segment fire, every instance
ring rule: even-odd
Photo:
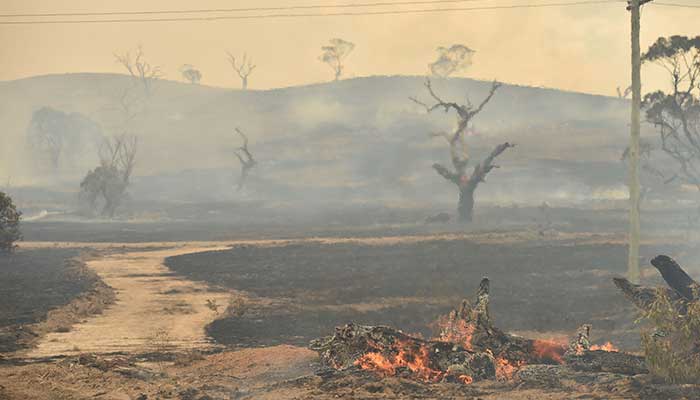
[[[500,381],[504,381],[511,380],[516,372],[525,364],[524,361],[516,361],[512,363],[508,360],[504,358],[495,358],[496,375],[496,379]]]
[[[472,342],[472,338],[476,328],[473,324],[471,324],[464,320],[460,319],[461,320],[440,321],[439,324],[442,329],[439,339],[441,341],[461,344],[466,350],[473,350]]]
[[[428,382],[438,382],[443,379],[446,373],[430,367],[430,357],[429,350],[424,346],[413,346],[408,342],[399,341],[393,344],[392,349],[397,353],[392,356],[386,356],[379,352],[368,352],[353,363],[362,369],[374,371],[385,376],[391,376],[395,375],[398,369],[403,367],[409,370],[420,380]]]
[[[472,383],[473,382],[473,378],[471,376],[467,375],[460,375],[458,378],[460,382],[466,385],[468,385]]]
[[[551,340],[543,340],[539,339],[534,341],[534,347],[533,349],[534,353],[540,360],[554,362],[558,364],[563,364],[563,356],[566,351],[566,347],[564,344]]]
[[[592,345],[590,348],[591,351],[598,350],[600,350],[608,352],[619,352],[619,349],[610,342],[609,341],[602,345]]]

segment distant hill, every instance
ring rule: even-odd
[[[423,77],[375,77],[263,91],[241,91],[161,80],[133,123],[141,138],[132,194],[136,198],[177,201],[214,201],[239,198],[260,198],[280,202],[385,201],[399,203],[454,202],[455,192],[429,166],[435,162],[448,162],[448,153],[444,141],[428,138],[428,132],[451,129],[456,119],[439,110],[430,115],[408,99],[410,95],[428,100]],[[628,102],[616,98],[505,84],[475,122],[475,134],[468,138],[474,160],[480,159],[496,142],[509,141],[519,145],[498,159],[501,169],[494,171],[476,196],[485,201],[539,203],[543,200],[580,200],[619,196],[624,183],[624,167],[618,159],[627,142]],[[58,190],[75,191],[85,168],[97,164],[97,154],[86,154],[80,167],[49,174],[26,150],[26,130],[33,111],[43,106],[86,115],[109,132],[117,128],[115,109],[120,94],[131,82],[128,76],[112,74],[70,74],[42,76],[0,83],[0,123],[3,144],[0,148],[0,184],[9,175],[20,185],[49,186]],[[466,79],[434,80],[433,87],[446,100],[477,103],[484,97],[491,83]],[[232,152],[240,144],[233,127],[239,127],[250,136],[250,148],[260,163],[243,192],[234,191],[240,165]]]

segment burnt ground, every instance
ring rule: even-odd
[[[20,249],[11,254],[0,255],[0,352],[18,350],[18,345],[14,332],[18,327],[39,322],[45,318],[48,311],[67,304],[94,285],[95,277],[89,274],[85,274],[80,265],[71,259],[79,254],[75,249],[38,249],[26,250]]]
[[[343,244],[297,244],[278,247],[239,246],[230,250],[186,255],[167,259],[165,264],[174,271],[192,279],[248,293],[254,299],[242,306],[244,315],[222,318],[209,325],[208,333],[220,343],[236,346],[265,346],[279,344],[306,345],[311,339],[332,333],[334,327],[352,321],[360,323],[389,325],[411,333],[431,334],[431,324],[437,316],[447,313],[465,296],[471,297],[482,275],[491,278],[491,311],[497,325],[505,330],[550,336],[571,334],[582,323],[593,323],[595,341],[611,340],[622,349],[639,349],[639,329],[633,322],[637,314],[612,284],[611,278],[624,274],[626,266],[626,245],[610,243],[578,243],[574,241],[537,240],[523,243],[481,243],[465,240],[432,240],[422,242],[387,245]],[[677,246],[645,246],[641,254],[646,260],[661,252],[683,259],[690,251]],[[660,282],[652,271],[648,271],[647,283]]]

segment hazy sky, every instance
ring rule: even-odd
[[[226,59],[225,50],[241,55],[245,50],[259,66],[250,80],[250,88],[263,89],[324,81],[332,78],[332,71],[318,60],[321,46],[330,38],[340,37],[355,43],[357,47],[347,60],[346,76],[389,75],[424,75],[437,46],[463,43],[477,51],[473,66],[460,75],[482,79],[498,79],[505,82],[613,95],[616,87],[626,85],[629,80],[629,15],[622,3],[551,8],[452,12],[402,15],[286,18],[257,20],[102,24],[0,26],[0,80],[9,80],[41,74],[76,72],[122,72],[112,53],[125,51],[141,43],[149,61],[162,67],[168,79],[180,79],[179,67],[186,63],[195,65],[203,72],[203,84],[232,87],[239,84]],[[0,13],[46,12],[125,11],[206,8],[259,7],[267,6],[365,3],[369,0],[242,0],[238,1],[128,0],[1,0]],[[647,6],[642,13],[642,49],[660,35],[699,34],[700,9]],[[421,5],[404,6],[403,9],[470,7],[551,2],[560,0],[478,0],[461,4]],[[661,75],[653,69],[645,68],[645,87],[659,85]],[[298,12],[332,12],[328,9]]]

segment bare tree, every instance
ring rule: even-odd
[[[626,99],[631,93],[632,91],[632,87],[630,86],[628,86],[623,92],[619,86],[616,89],[618,97],[618,98],[622,99]]]
[[[329,65],[329,67],[333,69],[335,81],[338,81],[344,72],[344,59],[351,53],[355,46],[356,45],[352,43],[339,38],[330,39],[330,45],[321,47],[322,53],[319,60]]]
[[[199,84],[201,80],[202,76],[201,72],[193,66],[189,64],[185,64],[179,69],[184,79],[192,84]]]
[[[147,96],[149,96],[152,92],[153,83],[162,77],[163,75],[160,67],[151,64],[144,59],[144,54],[142,46],[140,44],[133,53],[130,50],[123,54],[114,54],[116,61],[124,67],[132,77],[137,78],[141,83]]]
[[[458,71],[468,68],[472,63],[472,59],[475,51],[464,45],[460,44],[454,44],[448,48],[444,47],[437,47],[438,58],[433,62],[428,65],[432,75],[444,78],[449,76]]]
[[[244,185],[250,170],[257,165],[257,161],[253,157],[248,148],[248,138],[239,128],[235,128],[235,131],[240,135],[243,140],[243,145],[237,149],[234,153],[240,161],[241,165],[241,174],[238,185],[238,190],[242,189]]]
[[[256,67],[252,62],[245,52],[239,63],[235,56],[228,52],[229,62],[236,73],[237,73],[241,80],[241,86],[242,90],[247,90],[248,86],[248,79]]]
[[[80,184],[81,190],[80,194],[81,200],[85,201],[92,212],[97,211],[98,203],[102,203],[100,214],[104,217],[112,218],[125,197],[135,163],[138,141],[136,136],[122,134],[105,140],[99,151],[100,166],[89,172]]]
[[[464,136],[472,119],[483,110],[501,84],[494,81],[488,95],[476,108],[469,103],[463,106],[453,102],[445,102],[434,92],[430,80],[426,79],[425,85],[435,104],[429,105],[414,98],[410,100],[424,107],[428,113],[442,108],[446,113],[452,110],[458,115],[458,125],[452,133],[441,132],[437,133],[431,133],[432,137],[444,137],[449,144],[451,161],[453,166],[453,171],[438,163],[433,164],[433,168],[445,179],[455,184],[459,190],[459,198],[458,209],[460,222],[468,222],[472,220],[474,204],[474,193],[479,184],[484,181],[487,174],[498,166],[494,164],[495,158],[514,145],[507,142],[496,146],[490,154],[481,162],[475,165],[471,174],[467,173],[469,158]]]

